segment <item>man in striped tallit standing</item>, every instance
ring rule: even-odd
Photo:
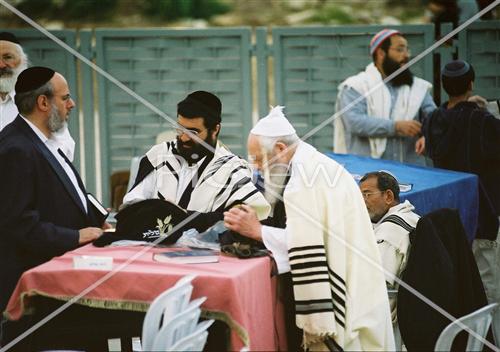
[[[399,285],[394,280],[395,277],[401,277],[402,272],[406,265],[408,252],[410,241],[409,235],[415,228],[420,216],[413,212],[414,206],[407,200],[401,204],[399,197],[400,188],[397,179],[386,171],[377,171],[365,174],[361,179],[359,185],[373,225],[378,247],[381,255],[382,264],[386,271],[386,281],[388,289],[397,289]],[[396,320],[396,300],[394,296],[390,301],[391,311],[394,323]]]
[[[293,289],[293,303],[295,326],[302,330],[302,347],[311,351],[332,350],[354,350],[358,351],[379,350],[394,350],[394,337],[391,322],[388,298],[381,261],[367,209],[357,185],[353,178],[342,166],[300,139],[278,105],[251,130],[248,142],[249,157],[264,176],[266,193],[270,183],[277,179],[279,184],[271,184],[271,188],[283,192],[277,196],[284,202],[286,220],[283,228],[261,224],[251,207],[234,208],[224,213],[224,220],[227,227],[248,237],[262,241],[273,254],[280,274],[291,273],[290,278]],[[287,335],[294,331],[288,326]],[[291,351],[297,346],[288,346]]]

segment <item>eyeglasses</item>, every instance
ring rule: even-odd
[[[364,199],[368,199],[371,195],[383,193],[386,191],[378,191],[376,192],[362,192],[362,195]]]
[[[198,136],[204,131],[208,129],[196,130],[197,129],[183,128],[178,127],[176,128],[175,129],[176,133],[179,137],[185,134],[187,134],[187,131],[194,136]]]

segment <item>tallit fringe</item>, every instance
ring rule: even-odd
[[[311,345],[322,342],[328,337],[334,339],[336,334],[332,332],[316,335],[310,334],[304,331],[302,345],[302,347],[306,350],[311,347]]]

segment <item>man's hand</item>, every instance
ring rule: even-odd
[[[224,224],[227,228],[236,232],[244,236],[251,238],[255,240],[262,241],[261,228],[262,227],[253,208],[247,205],[242,204],[241,206],[235,207],[224,213]]]
[[[85,244],[91,242],[95,240],[101,236],[103,232],[102,229],[97,228],[93,227],[88,227],[80,230],[79,231],[79,244]]]
[[[396,121],[395,124],[395,130],[398,135],[403,136],[416,137],[421,131],[421,126],[422,126],[420,122],[413,120],[409,120],[411,121]]]
[[[104,222],[101,228],[102,230],[106,230],[114,228],[113,227],[110,223]]]
[[[422,155],[425,151],[425,137],[423,136],[416,141],[415,147],[415,151],[417,155]]]

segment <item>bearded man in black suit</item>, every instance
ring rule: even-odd
[[[63,126],[75,104],[71,97],[67,82],[62,75],[48,68],[40,67],[32,67],[22,72],[17,79],[15,100],[19,113],[15,120],[4,128],[0,133],[0,194],[2,198],[0,205],[0,311],[4,310],[20,276],[25,271],[64,253],[96,239],[102,234],[103,218],[89,200],[83,184],[77,171],[51,137]]]

